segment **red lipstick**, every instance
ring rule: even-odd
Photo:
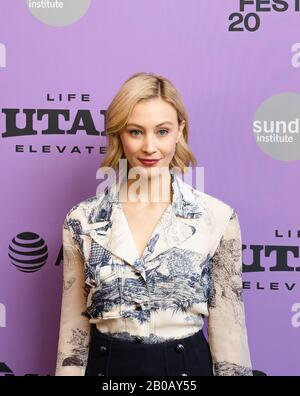
[[[139,160],[143,165],[148,166],[152,166],[156,164],[159,160],[160,159],[145,159],[139,158]]]

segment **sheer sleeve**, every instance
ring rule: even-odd
[[[63,287],[61,309],[60,325],[58,346],[56,368],[55,376],[84,376],[86,367],[89,349],[90,327],[89,319],[82,314],[86,308],[87,291],[85,286],[84,277],[84,261],[79,247],[72,233],[72,228],[66,218],[64,221],[62,232],[63,244]]]
[[[211,291],[208,303],[208,336],[211,353],[213,361],[213,370],[215,376],[253,376],[252,370],[245,319],[243,298],[242,291],[242,244],[240,227],[238,217],[234,209],[231,210],[233,211],[224,233],[216,250],[210,260],[211,282]]]

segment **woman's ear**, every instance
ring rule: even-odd
[[[177,144],[180,139],[182,135],[184,127],[185,127],[185,120],[182,120],[179,126],[179,133],[178,137],[176,141]]]

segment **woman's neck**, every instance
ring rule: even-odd
[[[172,197],[171,174],[168,172],[161,172],[156,175],[149,177],[143,175],[135,179],[127,178],[127,183],[122,183],[119,196],[122,202],[129,203],[142,204],[146,206],[153,206],[156,204],[164,204],[172,202]]]

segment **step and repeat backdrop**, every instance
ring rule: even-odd
[[[1,175],[0,324],[0,375],[54,375],[55,370],[62,291],[62,222],[68,210],[82,200],[95,195],[99,183],[96,174],[107,147],[105,132],[105,116],[108,105],[123,82],[132,74],[143,71],[157,73],[169,78],[180,91],[189,115],[190,145],[204,173],[203,190],[236,208],[240,221],[243,246],[243,288],[247,326],[253,369],[256,375],[300,375],[299,341],[300,337],[300,262],[299,253],[300,231],[299,201],[300,191],[300,149],[299,126],[300,104],[300,0],[226,0],[109,0],[0,0],[0,171]]]

